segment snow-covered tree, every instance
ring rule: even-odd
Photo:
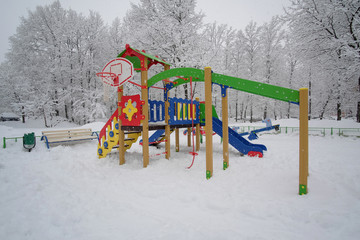
[[[263,79],[265,83],[270,84],[274,84],[278,83],[278,79],[275,79],[280,75],[276,73],[280,72],[279,65],[280,60],[283,55],[283,50],[284,32],[282,29],[282,22],[279,17],[275,16],[271,20],[270,22],[264,24],[261,29],[261,37],[262,59],[264,68],[263,69]],[[267,101],[264,104],[264,112],[263,117],[265,120],[268,116],[268,106]],[[274,110],[274,118],[276,119],[275,107]],[[276,104],[276,102],[273,103]]]
[[[333,80],[332,84],[332,93],[336,99],[337,119],[340,120],[342,113],[341,107],[348,94],[356,95],[354,104],[360,105],[360,98],[359,91],[348,87],[354,85],[348,83],[355,81],[359,85],[360,55],[360,2],[357,0],[335,1],[323,0],[316,1],[310,0],[292,0],[292,5],[287,12],[287,18],[293,31],[292,34],[297,37],[298,46],[301,50],[303,57],[309,61],[316,62],[321,62],[324,70],[329,72],[337,78],[331,78],[328,80]],[[359,121],[359,110],[357,114]]]
[[[141,48],[145,49],[150,52],[157,54],[171,63],[174,68],[181,67],[198,67],[200,58],[199,45],[199,35],[202,24],[203,14],[195,12],[196,0],[140,0],[139,5],[133,4],[124,19],[124,26],[126,27],[127,37],[130,43]],[[189,97],[187,85],[184,83],[184,88],[185,98]]]
[[[58,0],[49,5],[37,7],[35,11],[29,11],[27,17],[23,17],[15,35],[10,38],[11,48],[7,56],[8,62],[12,67],[12,75],[17,83],[21,83],[22,91],[26,93],[26,108],[27,114],[34,112],[41,112],[47,125],[51,125],[51,120],[55,117],[63,117],[78,123],[85,123],[102,114],[100,101],[102,92],[98,89],[99,83],[94,74],[99,71],[104,62],[108,57],[103,54],[106,43],[102,40],[107,38],[107,32],[99,14],[91,11],[89,16],[85,17],[71,10],[64,10]]]

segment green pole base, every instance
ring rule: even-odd
[[[206,173],[206,179],[210,179],[212,176],[211,171],[207,170]]]
[[[223,170],[226,170],[228,167],[228,163],[224,161],[223,164]]]
[[[306,185],[300,184],[299,187],[299,195],[302,195],[307,194],[307,186]]]

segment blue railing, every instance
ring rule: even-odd
[[[170,107],[169,108],[169,117],[170,115],[169,123],[170,125],[183,124],[192,124],[193,121],[194,123],[195,124],[200,123],[200,106],[199,108],[200,103],[197,101],[193,100],[193,104],[191,107],[191,100],[175,98],[169,98]],[[194,119],[193,117],[194,114]]]
[[[149,105],[149,122],[157,122],[164,121],[165,119],[165,105],[163,101],[150,100],[148,101]]]

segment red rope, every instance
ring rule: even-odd
[[[159,156],[163,154],[167,154],[167,152],[163,152],[164,153],[155,154],[148,157],[152,158],[151,157]]]
[[[190,79],[179,76],[175,76],[178,78],[182,79],[186,81]],[[191,76],[190,78],[192,78]]]
[[[177,84],[177,82],[176,81],[166,80],[168,79],[163,79],[162,81],[170,83]]]
[[[190,106],[191,110],[190,108],[191,113],[190,111],[192,118],[192,129],[191,133],[192,135],[192,139],[193,151],[191,152],[189,152],[193,157],[191,165],[188,167],[186,168],[189,169],[193,166],[196,155],[198,155],[199,154],[195,152],[194,136],[193,131],[194,127],[194,123],[193,108],[193,99],[192,82],[192,77],[190,77],[190,82],[191,98],[191,108]]]
[[[143,89],[147,88],[147,86],[143,86],[131,81],[127,81],[130,83],[139,87]]]
[[[161,140],[163,141],[159,141],[149,142],[149,146],[151,144],[155,144],[165,142],[167,142],[167,140]],[[138,143],[141,145],[143,145],[143,142]]]
[[[154,86],[150,87],[152,88],[164,90],[166,89],[164,88]]]

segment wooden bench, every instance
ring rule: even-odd
[[[54,144],[59,143],[57,144],[66,143],[88,140],[98,139],[98,133],[94,132],[90,129],[71,129],[69,130],[59,130],[47,131],[43,131],[42,134],[41,140],[45,140],[48,150],[50,146],[50,144]]]

